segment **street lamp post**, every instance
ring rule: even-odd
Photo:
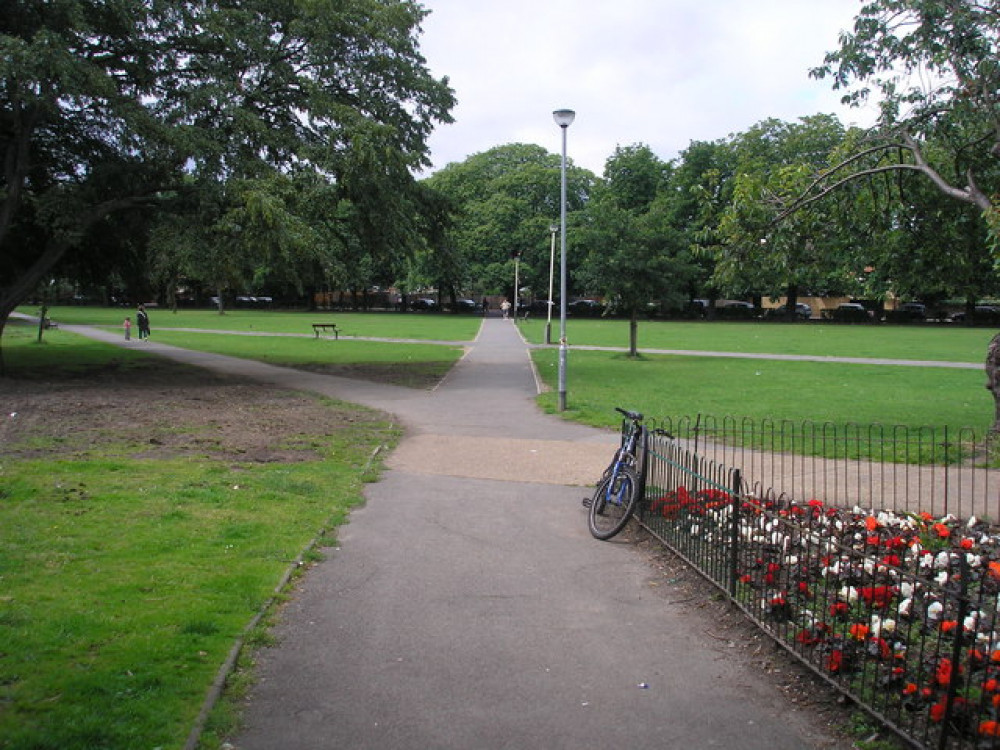
[[[555,224],[551,224],[549,229],[551,234],[549,283],[547,305],[547,319],[545,331],[545,344],[551,344],[551,332],[552,310],[554,304],[553,297],[554,266],[556,234],[559,232],[559,226]]]
[[[514,286],[514,298],[513,307],[514,319],[516,323],[518,318],[519,296],[519,270],[520,250],[514,252],[515,267]]]
[[[558,411],[566,411],[566,374],[568,349],[566,335],[567,295],[566,219],[566,193],[567,130],[575,118],[575,111],[568,109],[561,109],[553,112],[553,118],[562,131],[561,186],[560,199],[560,333],[558,371]]]

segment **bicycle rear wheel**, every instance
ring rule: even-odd
[[[639,493],[639,480],[634,469],[626,465],[621,465],[616,473],[610,474],[602,479],[595,490],[590,505],[588,523],[592,535],[599,540],[607,540],[619,533],[627,524],[635,510]]]

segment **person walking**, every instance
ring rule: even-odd
[[[511,308],[511,302],[505,298],[500,305],[502,313],[503,318],[506,319],[509,317],[509,312]]]
[[[127,316],[124,320],[123,324],[125,341],[129,341],[131,338],[131,331],[132,325],[130,317]]]
[[[150,335],[150,329],[149,318],[144,306],[143,304],[138,305],[136,316],[138,328],[138,336],[140,340],[148,339]]]

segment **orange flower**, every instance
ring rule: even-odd
[[[989,571],[993,576],[1000,578],[1000,562],[995,561],[991,561],[988,565]]]
[[[864,640],[868,635],[870,628],[866,625],[858,623],[855,623],[850,626],[849,632],[851,636],[857,640]]]
[[[946,634],[950,633],[956,629],[958,625],[957,620],[947,620],[941,622],[941,628],[942,632]]]
[[[905,695],[911,695],[916,694],[918,690],[918,687],[915,683],[909,682],[904,686],[903,693]]]
[[[946,539],[951,535],[951,531],[947,525],[940,523],[935,523],[932,528],[939,538]]]
[[[871,532],[877,530],[881,525],[877,518],[873,516],[867,516],[865,520],[865,524],[868,531]]]
[[[994,736],[1000,736],[1000,722],[992,720],[987,720],[980,723],[978,730],[980,735]]]

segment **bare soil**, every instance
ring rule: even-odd
[[[69,376],[62,374],[54,378],[0,378],[0,453],[21,458],[85,457],[99,447],[104,454],[117,452],[149,459],[197,456],[243,462],[293,462],[316,458],[308,442],[301,436],[331,434],[358,419],[362,411],[348,405],[319,408],[315,397],[217,375],[175,363],[160,361],[123,372],[114,366]]]

